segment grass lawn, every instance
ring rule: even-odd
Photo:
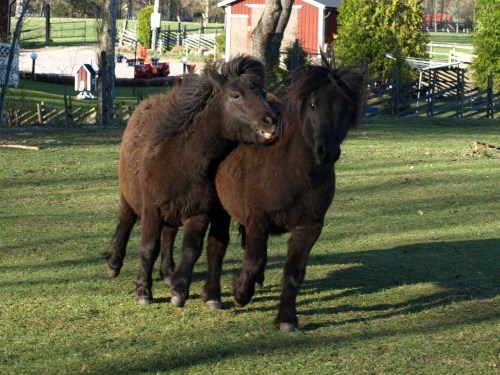
[[[84,44],[98,43],[98,30],[99,26],[95,19],[72,18],[65,18],[51,17],[51,46],[62,46]],[[21,44],[24,48],[29,47],[41,47],[45,45],[45,27],[46,19],[43,17],[25,17],[21,37]],[[200,23],[194,22],[183,22],[182,27],[186,27],[187,34],[199,33]],[[174,32],[178,31],[178,22],[172,21],[161,21],[161,30],[170,30]],[[208,32],[214,32],[209,29],[216,28],[221,29],[224,25],[221,23],[207,23]],[[127,30],[135,30],[136,26],[137,20],[129,20],[127,26]],[[119,19],[116,26],[117,30],[122,30],[124,20]],[[15,19],[11,17],[11,28],[13,32],[16,23]]]
[[[457,33],[435,32],[429,32],[429,34],[433,43],[458,44],[468,45],[472,45],[472,39],[473,33]]]
[[[390,119],[378,118],[350,134],[343,147],[343,155],[337,166],[337,193],[326,219],[324,230],[311,254],[306,280],[298,298],[300,331],[286,336],[274,327],[287,235],[270,240],[266,283],[246,308],[234,308],[231,299],[232,273],[239,268],[242,254],[234,227],[222,278],[224,311],[208,311],[199,298],[207,263],[202,256],[196,267],[191,298],[181,310],[169,304],[169,289],[155,279],[154,290],[156,303],[145,307],[136,304],[132,295],[138,267],[138,231],[134,232],[126,261],[119,278],[108,280],[103,255],[109,248],[118,213],[117,165],[121,128],[85,128],[52,130],[46,128],[0,129],[0,142],[41,146],[39,151],[0,148],[0,372],[4,374],[347,374],[498,374],[500,326],[499,266],[500,262],[500,159],[497,151],[480,148],[475,154],[470,146],[475,140],[500,145],[500,126],[497,120]]]
[[[68,85],[40,82],[23,79],[17,88],[9,88],[7,96],[5,110],[13,112],[17,110],[23,113],[28,111],[32,114],[37,114],[37,106],[43,101],[47,113],[53,110],[61,111],[64,107],[64,96],[65,90],[70,99],[74,110],[81,107],[86,111],[97,107],[97,93],[95,99],[80,100],[76,98],[76,94],[73,84]],[[114,102],[116,111],[116,118],[118,122],[126,123],[126,119],[138,101],[138,98],[145,98],[152,94],[165,92],[169,88],[157,86],[127,87],[120,87],[115,87],[116,98]],[[32,122],[38,121],[35,117]]]

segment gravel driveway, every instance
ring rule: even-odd
[[[91,46],[74,46],[72,47],[49,47],[33,50],[21,49],[19,61],[19,70],[24,71],[31,72],[32,68],[32,61],[31,56],[32,52],[37,52],[37,57],[35,63],[35,73],[51,73],[58,74],[73,75],[82,64],[91,62],[97,71],[97,55],[98,51],[97,47]],[[133,78],[133,68],[128,66],[125,61],[122,63],[117,63],[115,68],[116,78]],[[182,63],[178,60],[172,59],[162,59],[161,61],[165,60],[170,63],[170,76],[175,76],[182,75],[183,71]],[[126,57],[133,58],[133,54],[125,54]],[[196,72],[200,72],[198,66]]]

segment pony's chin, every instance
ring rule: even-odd
[[[341,153],[340,148],[339,151],[335,154],[331,154],[329,153],[325,155],[319,156],[318,154],[316,157],[316,161],[318,165],[328,166],[329,165],[333,165],[339,160]]]
[[[269,145],[275,142],[277,138],[276,133],[272,133],[263,131],[261,130],[257,130],[255,134],[256,136],[256,141],[255,143],[262,145]]]

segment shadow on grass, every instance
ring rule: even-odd
[[[500,285],[497,280],[500,257],[500,238],[486,240],[426,243],[409,245],[390,249],[355,252],[336,253],[314,256],[314,248],[308,262],[309,270],[315,266],[344,265],[341,269],[330,272],[323,278],[307,277],[299,293],[301,297],[298,306],[299,315],[312,316],[318,314],[331,314],[332,318],[330,322],[322,325],[345,324],[349,321],[339,321],[335,314],[344,311],[372,311],[382,313],[368,319],[375,319],[397,315],[418,312],[432,307],[445,305],[458,301],[496,297],[500,292]],[[367,306],[342,305],[335,307],[335,301],[341,298],[356,295],[368,295],[399,287],[428,283],[439,285],[441,291],[430,295],[424,295],[398,303],[389,303]],[[267,300],[277,300],[278,296],[270,296],[269,288],[275,289],[280,286],[273,285],[264,288],[262,292],[257,291],[251,304],[246,308],[246,312],[271,310],[257,304]],[[271,257],[268,262],[267,270],[277,268],[282,270],[285,257]],[[323,305],[330,305],[333,307],[307,308],[312,303],[319,303]],[[337,291],[324,297],[316,297],[329,291]],[[306,325],[305,329],[316,329],[318,325]]]
[[[293,347],[295,351],[305,350],[310,351],[328,346],[339,347],[355,342],[394,336],[431,333],[461,326],[498,320],[494,302],[483,300],[499,295],[500,288],[496,278],[498,269],[500,239],[446,242],[411,245],[382,250],[312,256],[309,262],[310,267],[318,266],[353,265],[328,273],[326,277],[309,279],[304,284],[298,309],[304,324],[301,333],[286,335],[275,332],[270,325],[269,331],[256,330],[253,334],[243,336],[223,334],[224,341],[197,342],[181,354],[167,355],[172,349],[166,346],[159,348],[158,353],[141,360],[137,358],[120,364],[105,359],[98,370],[111,370],[115,373],[137,373],[147,371],[179,371],[202,365],[215,365],[221,361],[239,358],[244,361],[247,357],[262,353],[270,353]],[[391,288],[416,286],[411,295],[391,297],[384,303],[368,305],[360,304],[352,305],[336,303],[338,299],[355,293],[360,300],[373,293],[398,294]],[[246,308],[238,311],[242,314],[273,309],[258,306],[264,298],[257,293],[256,299]],[[431,283],[441,286],[436,291],[419,296],[417,285]],[[345,324],[378,321],[365,329],[341,329]],[[439,313],[421,314],[416,320],[407,316],[437,307],[452,305],[449,309],[440,309]],[[269,262],[269,268],[281,269],[283,258],[274,256]],[[315,314],[332,315],[326,321],[307,323]],[[392,321],[388,323],[385,319],[398,316],[404,320],[408,319],[408,325]],[[219,337],[223,332],[215,333],[220,328],[214,327],[212,332],[205,332],[206,336]],[[320,331],[321,327],[331,327],[326,331]],[[469,301],[469,304],[456,304],[461,301]],[[342,315],[342,312],[363,314]],[[311,335],[308,331],[318,331]],[[277,296],[267,297],[274,300]]]

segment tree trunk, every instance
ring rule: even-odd
[[[5,100],[7,94],[10,77],[14,56],[21,32],[23,19],[26,11],[28,8],[30,0],[24,0],[21,6],[21,10],[16,24],[11,42],[7,64],[5,71],[5,80],[2,86],[0,96],[0,127],[3,123],[3,115]]]
[[[115,87],[115,51],[116,29],[116,21],[118,0],[104,0],[103,13],[103,19],[102,30],[100,38],[100,47],[101,51],[99,59],[98,99],[97,122],[102,125],[114,125],[114,109]]]
[[[289,20],[293,4],[293,0],[267,0],[264,9],[263,13],[257,25],[252,33],[253,49],[253,54],[262,60],[265,64],[269,72],[271,68],[279,63],[279,53],[285,30]]]

